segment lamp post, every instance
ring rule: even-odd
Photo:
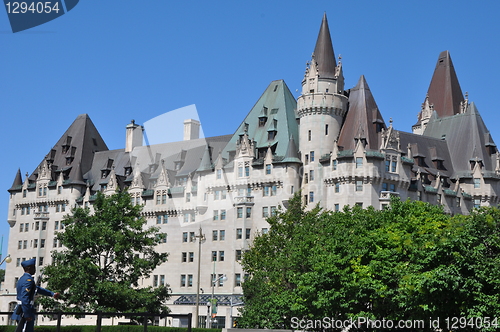
[[[199,307],[200,287],[200,279],[201,259],[201,249],[202,241],[204,241],[205,237],[200,226],[198,235],[194,236],[194,238],[199,240],[198,257],[197,283],[196,302],[195,324],[195,327],[198,328],[199,322]]]
[[[223,281],[223,282],[227,280],[227,278],[225,274],[219,277],[220,278],[215,278],[215,273],[212,282],[212,287],[211,300],[210,302],[211,306],[209,304],[209,309],[212,308],[212,310],[209,310],[209,314],[213,313],[215,309],[214,309],[215,305],[214,300],[214,292],[215,284],[219,281]],[[212,327],[212,319],[215,319],[215,317],[210,316],[209,321],[208,319],[209,325],[208,329]],[[214,307],[210,307],[212,306],[214,306]]]

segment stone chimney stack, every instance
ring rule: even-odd
[[[185,142],[187,140],[198,139],[199,137],[200,126],[200,122],[194,119],[189,119],[184,121],[184,138]]]
[[[131,123],[126,126],[126,139],[125,152],[131,152],[134,148],[138,146],[142,146],[143,138],[143,130],[144,130],[143,126],[142,126],[135,124],[135,120],[131,120]]]

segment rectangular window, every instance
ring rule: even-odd
[[[53,245],[54,248],[57,247],[58,240],[56,239],[58,238],[54,238]]]
[[[474,199],[474,208],[479,208],[481,206],[480,199]]]
[[[222,171],[221,169],[217,169],[216,172],[216,177],[217,179],[221,179],[222,175]]]
[[[356,187],[356,191],[363,191],[363,181],[361,180],[356,180],[356,185],[355,183]]]
[[[165,277],[164,275],[160,275],[160,278],[159,285],[164,286],[165,284]]]
[[[269,216],[269,208],[267,207],[263,207],[262,210],[262,217],[264,218],[268,218]]]
[[[189,213],[185,213],[184,216],[184,222],[189,222],[191,218],[190,214]]]
[[[189,252],[189,262],[194,262],[194,252]]]
[[[35,239],[33,243],[33,247],[36,248],[38,247],[38,239]],[[21,249],[20,247],[19,249]]]
[[[187,252],[182,252],[182,257],[181,255],[182,259],[181,257],[181,262],[187,262]]]
[[[41,239],[40,242],[40,248],[44,248],[45,246],[45,239]],[[25,241],[25,248],[27,245],[27,241]]]
[[[212,241],[217,241],[218,239],[218,232],[217,230],[213,230],[212,239]]]
[[[315,158],[314,153],[314,151],[310,151],[309,157],[310,161],[310,162],[314,162]]]
[[[277,192],[277,186],[275,185],[274,184],[271,188],[271,196],[276,196]]]
[[[193,285],[193,275],[189,274],[188,277],[188,282],[187,286],[190,287],[194,286]]]
[[[269,196],[270,194],[270,187],[268,186],[264,186],[263,189],[263,196]]]
[[[328,131],[329,127],[328,124],[325,124],[325,135],[328,135]]]
[[[310,170],[309,175],[309,180],[312,181],[314,180],[314,170]]]
[[[247,207],[246,210],[246,218],[251,218],[251,213],[252,209],[251,207]]]
[[[219,239],[220,241],[224,241],[225,239],[225,230],[220,230],[219,235]]]
[[[241,207],[237,207],[237,218],[243,218],[243,208]]]
[[[386,183],[382,183],[382,191],[388,191],[388,184]]]
[[[335,204],[334,207],[334,211],[338,212],[340,209],[340,208],[339,204]]]
[[[265,168],[265,172],[267,175],[271,174],[271,164],[266,164]]]
[[[270,209],[271,216],[276,216],[277,214],[277,210],[276,206],[271,206]]]
[[[340,184],[341,183],[337,182],[335,184],[335,193],[339,193],[340,191]]]
[[[337,170],[338,162],[337,160],[333,160],[333,170]]]
[[[186,193],[186,202],[190,202],[191,196],[191,194],[190,193]]]
[[[480,180],[479,178],[475,178],[473,179],[474,187],[475,188],[480,188]]]
[[[221,210],[220,213],[220,220],[226,220],[226,210]]]
[[[441,194],[437,194],[437,204],[442,204],[442,195]]]
[[[241,274],[237,273],[236,275],[235,273],[235,287],[240,287],[241,285]]]
[[[186,285],[186,275],[181,275],[180,287],[185,287]]]
[[[251,234],[251,230],[250,228],[246,228],[245,237],[245,239],[250,239]]]
[[[250,167],[249,166],[245,166],[245,175],[247,178],[250,174],[249,175],[250,171]]]
[[[236,261],[240,261],[242,257],[242,251],[240,250],[236,250],[235,253],[235,259]]]
[[[220,198],[221,191],[217,190],[214,192],[214,200],[219,200]]]
[[[219,261],[224,261],[224,251],[219,251]]]
[[[158,275],[154,275],[153,278],[153,287],[157,287],[158,285]]]
[[[238,167],[238,177],[243,177],[243,167]]]
[[[221,193],[221,199],[226,199],[227,194],[227,190],[222,190]]]
[[[18,241],[18,250],[22,249],[22,241]]]
[[[222,287],[224,282],[223,278],[223,274],[219,274],[218,277],[218,286],[221,287]]]
[[[217,259],[217,251],[212,251],[212,261],[216,261]]]
[[[168,222],[168,216],[169,215],[165,214],[163,216],[163,224],[167,224]]]
[[[397,161],[392,161],[391,164],[391,172],[396,172],[397,168]]]
[[[183,243],[187,243],[188,241],[188,234],[187,232],[183,232],[182,237],[182,241]]]
[[[390,168],[390,160],[385,160],[385,171],[389,172]]]
[[[311,130],[308,130],[308,141],[311,141],[312,135],[312,134]]]
[[[161,224],[162,223],[162,219],[161,215],[159,215],[158,214],[157,219],[156,223],[158,224]]]
[[[167,199],[167,195],[168,194],[164,193],[162,195],[162,204],[166,204]]]
[[[268,232],[268,228],[262,228],[262,234],[267,234]]]
[[[213,213],[213,220],[215,220],[215,221],[219,219],[219,217],[218,210],[214,210]]]
[[[314,192],[312,191],[310,192],[309,193],[309,202],[312,203],[314,202]]]
[[[396,185],[394,184],[390,184],[389,186],[389,190],[392,192],[396,192]]]
[[[241,228],[237,228],[236,231],[236,239],[242,239],[242,230]]]
[[[35,230],[39,230],[40,226],[40,224],[38,220],[36,223],[35,221]]]
[[[356,168],[359,169],[357,168],[362,168],[363,164],[363,158],[361,157],[356,157]]]
[[[461,206],[461,201],[460,197],[456,197],[456,206],[459,207]]]

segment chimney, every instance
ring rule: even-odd
[[[131,152],[134,148],[138,146],[142,146],[143,138],[143,132],[144,128],[142,126],[135,124],[135,120],[131,120],[131,123],[126,126],[126,141],[125,152]]]
[[[198,139],[199,137],[200,122],[196,120],[192,119],[189,119],[184,121],[184,140],[187,140]]]

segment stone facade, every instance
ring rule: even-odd
[[[111,194],[118,188],[128,188],[134,204],[141,204],[149,226],[158,226],[167,237],[157,250],[170,253],[168,261],[157,268],[148,279],[141,280],[141,286],[168,284],[172,292],[170,307],[173,313],[196,313],[195,305],[199,272],[200,316],[201,326],[207,314],[206,303],[213,293],[219,304],[218,323],[229,327],[242,301],[242,282],[246,276],[240,264],[242,253],[249,248],[255,236],[268,230],[267,217],[286,207],[291,195],[300,190],[306,205],[311,208],[317,204],[335,211],[346,205],[372,206],[380,210],[389,204],[391,196],[440,204],[447,213],[467,214],[473,207],[498,205],[500,158],[495,145],[475,106],[463,96],[448,52],[441,53],[417,122],[412,133],[395,130],[391,121],[386,125],[363,76],[353,89],[345,90],[341,59],[335,59],[326,16],[322,22],[315,50],[305,72],[301,96],[296,100],[283,81],[272,81],[233,135],[197,138],[199,123],[194,120],[186,121],[184,141],[146,146],[141,145],[143,127],[133,122],[126,126],[125,149],[109,150],[87,114],[80,115],[50,151],[34,172],[23,177],[18,172],[10,189],[8,221],[11,227],[8,250],[13,260],[7,267],[1,305],[3,311],[11,310],[15,301],[15,284],[21,272],[20,262],[36,256],[41,267],[51,262],[51,251],[64,249],[54,236],[63,229],[62,218],[75,206],[91,207],[97,191]],[[167,319],[158,323],[162,325],[184,325],[185,321]]]

